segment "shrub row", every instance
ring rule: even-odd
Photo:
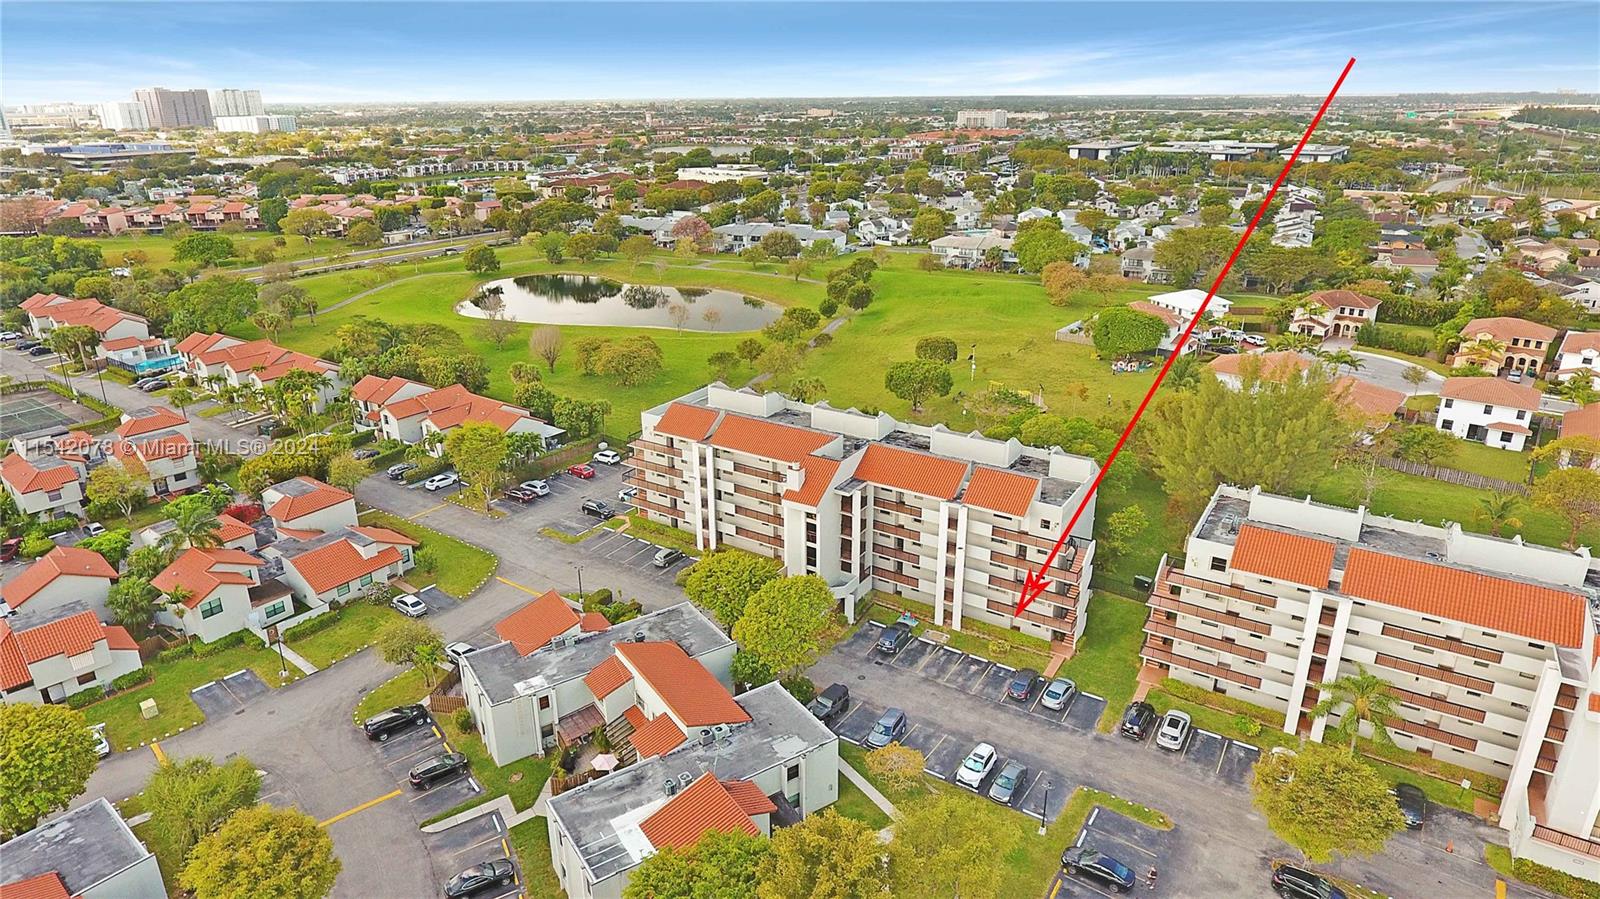
[[[334,609],[295,625],[282,632],[279,638],[285,642],[292,642],[301,638],[320,631],[330,626],[338,621],[342,614],[341,610]]]
[[[164,650],[156,656],[156,661],[161,662],[175,661],[185,658],[207,658],[236,647],[246,645],[248,641],[255,639],[254,635],[248,631],[241,630],[208,643],[194,640]]]
[[[1425,337],[1374,324],[1368,324],[1359,329],[1356,336],[1356,344],[1379,348],[1421,357],[1427,356],[1433,350],[1433,342]]]
[[[418,463],[418,467],[405,474],[405,483],[414,484],[441,473],[450,468],[450,462],[441,456],[440,458],[429,458]]]

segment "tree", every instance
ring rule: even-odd
[[[1004,857],[1011,847],[1000,842],[998,836],[1001,831],[986,815],[973,814],[969,801],[948,792],[934,798],[902,807],[889,848],[893,895],[901,896],[951,896],[963,899],[991,899],[998,896]]]
[[[1046,264],[1041,273],[1041,283],[1051,304],[1058,306],[1065,306],[1074,294],[1084,289],[1089,284],[1089,275],[1069,262],[1059,261]]]
[[[553,231],[543,234],[538,241],[538,247],[545,256],[547,261],[552,264],[560,264],[564,259],[564,253],[567,236],[559,231]]]
[[[623,899],[737,899],[753,895],[757,888],[757,870],[770,853],[770,844],[764,837],[737,831],[712,830],[703,834],[691,845],[681,850],[668,846],[651,855],[632,871],[622,892]]]
[[[534,328],[529,338],[529,351],[546,362],[549,371],[554,372],[556,363],[559,358],[562,347],[562,337],[560,329],[554,325],[541,325]]]
[[[467,251],[463,258],[464,266],[468,271],[479,274],[485,274],[500,271],[500,261],[492,248],[485,244],[478,244]]]
[[[760,266],[770,261],[770,259],[765,250],[758,245],[746,249],[739,254],[741,258],[750,264],[752,269],[756,269]]]
[[[1515,493],[1497,491],[1478,500],[1477,519],[1489,525],[1491,535],[1499,537],[1503,528],[1521,529],[1523,523],[1517,516],[1517,512],[1523,504],[1523,498]]]
[[[775,561],[742,551],[725,551],[706,555],[685,572],[683,587],[686,595],[699,606],[708,612],[725,628],[733,628],[743,616],[747,602],[760,588],[782,575],[781,566]]]
[[[483,316],[480,325],[480,332],[485,339],[494,344],[497,349],[502,349],[507,341],[517,328],[517,322],[507,317],[503,304],[496,302],[482,308]]]
[[[358,247],[371,247],[380,244],[383,240],[383,232],[375,221],[363,219],[354,223],[345,234],[346,240],[352,245]]]
[[[1534,505],[1554,512],[1568,521],[1569,533],[1563,546],[1574,549],[1578,544],[1580,532],[1600,519],[1600,474],[1590,468],[1569,467],[1554,470],[1535,481],[1530,496]]]
[[[1106,518],[1105,535],[1098,544],[1100,553],[1114,559],[1123,556],[1131,547],[1135,541],[1148,527],[1149,521],[1142,508],[1136,504],[1129,504]]]
[[[333,486],[352,492],[371,472],[371,465],[366,461],[357,458],[351,453],[336,455],[330,462],[327,483]]]
[[[732,635],[739,644],[782,675],[792,675],[813,663],[821,651],[821,636],[830,624],[830,616],[836,602],[826,582],[814,574],[770,580],[750,595],[742,613],[732,628]]]
[[[163,510],[163,516],[173,523],[173,527],[161,538],[164,544],[172,548],[192,547],[197,548],[213,548],[221,545],[219,533],[221,525],[217,508],[205,494],[190,494],[170,501]]]
[[[131,549],[132,535],[128,528],[113,529],[96,536],[82,539],[76,544],[78,548],[85,549],[101,555],[116,570]]]
[[[88,353],[100,343],[100,334],[88,325],[62,325],[50,331],[46,340],[50,348],[61,355],[76,358],[80,369],[88,369]]]
[[[813,376],[798,377],[790,384],[789,391],[790,395],[801,402],[810,403],[820,400],[827,395],[827,387],[821,378]]]
[[[331,890],[341,868],[330,836],[312,817],[293,809],[281,809],[262,804],[239,810],[195,846],[178,879],[182,887],[193,891],[196,899],[324,899]]]
[[[741,340],[735,347],[735,351],[739,357],[749,363],[753,363],[761,357],[765,350],[765,346],[761,340],[752,337]]]
[[[776,830],[771,839],[770,851],[759,865],[756,899],[860,899],[888,895],[889,873],[884,863],[882,846],[875,831],[864,823],[841,815],[833,808],[827,808],[795,825]]]
[[[696,215],[690,215],[679,219],[672,225],[671,234],[675,244],[687,240],[697,251],[708,247],[712,229],[704,219]]]
[[[1336,747],[1307,742],[1295,754],[1279,753],[1265,754],[1255,766],[1252,787],[1255,806],[1261,810],[1274,833],[1314,862],[1328,862],[1336,852],[1345,855],[1380,852],[1388,838],[1405,825],[1386,781],[1378,771],[1350,753]]]
[[[803,248],[798,238],[789,231],[775,229],[764,235],[759,241],[759,245],[769,258],[788,259],[799,255]]]
[[[1555,385],[1554,394],[1560,398],[1581,406],[1588,405],[1600,398],[1600,391],[1596,390],[1592,377],[1572,377]]]
[[[1320,685],[1321,699],[1311,711],[1312,718],[1326,717],[1339,710],[1341,719],[1332,732],[1341,738],[1348,738],[1349,749],[1353,754],[1362,723],[1368,725],[1377,744],[1388,746],[1394,742],[1387,729],[1387,723],[1398,716],[1398,699],[1391,691],[1388,683],[1357,662],[1357,672]]]
[[[235,244],[231,239],[224,235],[213,233],[193,233],[175,242],[173,246],[173,256],[174,260],[195,262],[205,266],[215,265],[237,255]]]
[[[944,364],[954,363],[958,356],[958,348],[955,340],[947,337],[935,336],[920,338],[916,345],[916,356],[920,359],[930,360]]]
[[[482,421],[468,421],[450,430],[445,437],[444,446],[445,453],[471,491],[481,496],[484,511],[498,486],[497,482],[507,454],[505,433],[498,426]]]
[[[194,757],[167,762],[158,766],[143,792],[144,805],[150,816],[149,830],[163,858],[185,859],[196,844],[219,827],[236,811],[254,805],[259,799],[261,777],[249,759],[235,755],[220,766],[208,757]]]
[[[159,591],[150,584],[148,577],[124,572],[120,578],[110,586],[107,598],[107,607],[111,612],[116,622],[137,637],[145,635],[151,626],[158,608]]]
[[[65,807],[71,800],[82,793],[98,762],[93,741],[83,714],[66,706],[17,702],[0,705],[0,792],[0,835],[15,835],[32,829],[41,817]]]
[[[664,355],[657,343],[647,335],[639,334],[606,343],[599,351],[594,361],[594,368],[597,373],[610,377],[620,385],[626,387],[640,386],[653,380],[661,373],[664,363]]]
[[[1053,217],[1029,221],[1019,228],[1012,244],[1020,268],[1028,272],[1041,273],[1047,265],[1057,262],[1072,262],[1085,251],[1084,246],[1063,232],[1059,219]]]
[[[600,241],[593,233],[577,233],[568,238],[565,251],[575,258],[583,262],[591,262],[600,254]]]
[[[113,507],[120,511],[126,519],[131,520],[131,513],[145,501],[149,481],[146,473],[136,470],[143,467],[136,456],[130,454],[124,459],[118,459],[115,463],[100,465],[91,471],[84,487],[84,494],[92,505]]]
[[[1090,321],[1089,328],[1095,348],[1102,356],[1117,357],[1156,349],[1166,337],[1169,329],[1165,321],[1158,317],[1126,306],[1104,309]]]
[[[1400,434],[1397,441],[1397,453],[1402,459],[1424,465],[1443,465],[1452,460],[1459,448],[1459,440],[1449,432],[1440,430],[1428,425],[1417,424],[1406,427]]]
[[[195,332],[222,332],[244,321],[258,309],[257,287],[253,282],[222,276],[215,276],[184,286],[170,297],[168,304],[172,311],[172,317],[168,332],[168,337],[182,337]]]
[[[867,753],[866,764],[870,772],[887,783],[893,790],[907,792],[921,785],[926,767],[926,758],[920,750],[895,742]]]
[[[811,271],[814,264],[813,260],[804,256],[798,256],[789,260],[785,264],[785,271],[797,282]]]
[[[279,229],[284,233],[302,237],[309,244],[313,236],[326,234],[335,227],[336,219],[329,213],[317,209],[304,208],[288,211],[279,222]]]
[[[865,310],[871,303],[874,298],[874,291],[867,283],[857,282],[850,285],[846,293],[845,302],[852,309],[856,311]]]
[[[442,637],[436,629],[425,622],[408,618],[402,618],[394,621],[379,632],[377,640],[381,655],[390,664],[413,666],[423,677],[430,688],[437,673],[437,665],[444,660],[444,645]]]
[[[895,363],[887,369],[884,382],[886,389],[896,396],[911,403],[913,412],[921,411],[923,401],[932,396],[947,396],[953,387],[953,378],[947,365],[927,359],[918,359]]]
[[[654,242],[647,236],[641,234],[631,236],[622,240],[618,248],[621,255],[635,268],[654,250]]]
[[[1429,371],[1421,366],[1413,364],[1406,367],[1402,372],[1402,377],[1411,387],[1410,395],[1415,395],[1416,389],[1428,380]]]
[[[1232,231],[1224,227],[1177,228],[1167,239],[1155,244],[1155,264],[1172,273],[1173,283],[1180,288],[1191,287],[1198,276],[1209,272],[1221,264],[1231,253],[1237,240]]]

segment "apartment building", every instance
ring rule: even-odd
[[[989,109],[975,110],[960,110],[955,117],[954,128],[959,129],[1003,129],[1007,127],[1008,117],[1007,111],[1003,109]]]
[[[115,344],[130,337],[142,343],[152,341],[147,318],[106,305],[93,298],[77,299],[56,294],[39,293],[22,301],[19,307],[27,316],[29,330],[36,336],[43,338],[56,328],[75,325],[91,327],[98,334],[102,342]],[[156,344],[164,347],[164,341],[154,340]]]
[[[560,445],[566,432],[535,417],[526,410],[511,404],[474,394],[459,384],[439,388],[402,378],[367,375],[351,387],[350,398],[357,411],[357,427],[375,428],[382,439],[394,439],[409,444],[422,442],[437,434],[441,440],[452,430],[467,422],[490,423],[508,435],[525,433],[537,435],[541,449],[548,450]],[[432,450],[436,455],[443,452],[441,443]]]
[[[1600,877],[1600,579],[1586,548],[1568,551],[1464,532],[1456,523],[1439,526],[1380,517],[1368,512],[1222,486],[1189,536],[1183,559],[1163,559],[1151,597],[1141,658],[1179,680],[1283,713],[1283,730],[1321,741],[1330,720],[1309,718],[1321,685],[1356,672],[1358,665],[1388,681],[1401,711],[1387,729],[1400,747],[1508,781],[1498,816],[1515,854],[1592,879]]]
[[[237,117],[266,115],[260,90],[220,89],[208,90],[208,100],[212,113],[216,117]]]
[[[642,413],[642,431],[627,462],[626,483],[639,489],[632,503],[651,520],[692,533],[700,549],[731,546],[780,560],[789,575],[815,574],[827,581],[853,619],[856,600],[876,589],[930,605],[936,622],[959,630],[969,617],[1071,646],[1083,631],[1094,554],[1092,497],[1066,545],[1047,573],[1053,584],[1020,616],[1012,614],[1026,573],[1039,567],[1099,469],[1093,459],[945,429],[899,422],[890,416],[796,402],[779,394],[730,389],[718,383]]]
[[[116,131],[140,131],[149,130],[151,125],[143,105],[137,102],[124,101],[101,103],[97,108],[97,113],[103,128]]]
[[[258,134],[276,132],[293,132],[297,130],[297,118],[292,115],[240,115],[236,116],[218,116],[215,120],[215,127],[220,132],[238,132]]]
[[[161,130],[184,128],[210,128],[213,124],[213,115],[207,90],[197,89],[176,91],[158,87],[134,90],[133,95],[134,101],[142,105],[150,128]]]
[[[255,391],[265,391],[278,379],[291,371],[300,370],[318,377],[319,381],[310,398],[311,412],[321,412],[328,402],[335,400],[345,385],[340,377],[338,365],[316,357],[283,348],[265,339],[247,341],[224,334],[195,332],[178,343],[174,349],[181,360],[183,370],[202,388],[216,393],[224,386]]]
[[[66,517],[80,518],[84,511],[83,480],[85,469],[64,459],[46,455],[30,458],[13,451],[0,460],[0,481],[22,513],[48,520]]]

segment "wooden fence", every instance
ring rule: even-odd
[[[1404,473],[1480,489],[1525,495],[1529,492],[1527,485],[1498,479],[1456,469],[1408,461],[1403,459],[1388,457],[1379,457],[1378,463],[1387,468]]]

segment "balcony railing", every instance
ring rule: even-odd
[[[1144,630],[1148,633],[1180,642],[1188,643],[1258,662],[1266,661],[1266,652],[1242,645],[1230,640],[1185,630],[1158,618],[1152,617],[1147,620]]]
[[[1176,612],[1262,635],[1270,635],[1271,627],[1261,622],[1241,616],[1237,613],[1220,611],[1186,602],[1169,595],[1157,593],[1152,595],[1149,604],[1154,608]]]
[[[1443,637],[1392,624],[1385,623],[1381,629],[1381,635],[1435,649],[1452,652],[1485,661],[1497,663],[1502,661],[1503,654],[1498,651],[1468,643],[1456,638]]]
[[[881,498],[874,499],[874,508],[920,518],[923,510],[907,504]]]
[[[1462,674],[1443,667],[1425,665],[1383,653],[1377,653],[1375,659],[1376,664],[1420,677],[1436,680],[1484,693],[1492,693],[1495,683],[1484,679]]]
[[[648,480],[638,475],[634,475],[624,478],[624,484],[661,495],[683,500],[684,496],[683,491],[672,487],[659,484]]]
[[[1535,824],[1533,832],[1534,838],[1578,854],[1600,859],[1600,841],[1585,838],[1566,833],[1544,825]]]
[[[636,450],[645,450],[676,458],[683,458],[680,450],[676,449],[665,443],[652,441],[644,439],[637,439],[629,445]]]
[[[1202,673],[1253,688],[1259,688],[1262,684],[1262,678],[1240,672],[1227,667],[1182,656],[1158,644],[1155,638],[1148,638],[1141,649],[1141,657],[1151,661]]]
[[[1480,709],[1397,687],[1391,685],[1389,689],[1402,703],[1421,709],[1442,712],[1463,720],[1482,724],[1486,718],[1486,712]]]
[[[1468,751],[1474,751],[1477,746],[1477,740],[1452,733],[1441,728],[1400,718],[1395,718],[1386,723],[1388,727],[1414,736],[1439,742]]]
[[[736,526],[733,530],[736,536],[763,544],[773,548],[782,548],[782,543],[781,539],[775,536],[760,533]]]
[[[661,465],[641,459],[637,454],[630,457],[627,464],[634,468],[681,480],[686,479],[686,472],[670,466]]]
[[[781,500],[781,494],[764,491],[738,484],[734,484],[731,491],[738,495],[753,498],[774,505],[779,505]]]
[[[895,572],[889,569],[875,568],[872,572],[872,576],[917,589],[921,589],[921,582],[914,577]]]
[[[1197,589],[1220,596],[1236,599],[1267,608],[1275,608],[1278,601],[1276,597],[1236,586],[1195,577],[1169,567],[1161,574],[1161,580],[1181,586]]]
[[[632,500],[632,504],[638,508],[668,516],[678,521],[686,521],[686,514],[683,510],[652,502],[636,495]]]

